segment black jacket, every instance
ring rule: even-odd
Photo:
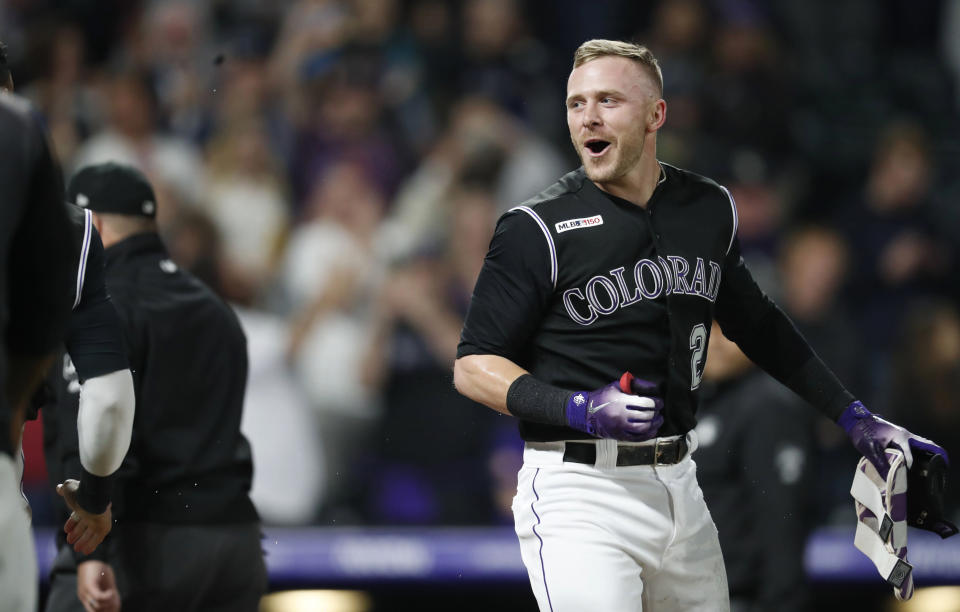
[[[816,472],[812,414],[796,396],[763,374],[755,371],[738,378],[718,384],[705,385],[697,429],[700,445],[694,456],[697,466],[697,478],[719,534],[731,597],[751,603],[750,611],[800,612],[807,609],[805,573],[803,563],[805,545],[814,514],[813,485]]]
[[[107,287],[121,321],[136,393],[136,411],[131,447],[119,471],[114,491],[113,516],[118,520],[178,524],[241,523],[258,519],[248,495],[252,477],[252,460],[249,444],[239,430],[247,375],[246,339],[233,311],[201,282],[177,267],[169,258],[158,234],[137,234],[105,250]],[[57,412],[60,433],[54,461],[66,470],[65,477],[77,477],[69,472],[77,466],[75,427],[69,428],[70,419],[76,420],[77,394],[70,390],[71,376],[60,377]]]

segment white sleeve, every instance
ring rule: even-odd
[[[80,460],[86,470],[95,476],[108,476],[118,469],[130,445],[135,408],[135,397],[132,375],[128,368],[86,380],[81,387],[79,401],[79,410],[77,422]]]

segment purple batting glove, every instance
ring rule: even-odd
[[[946,465],[949,466],[949,457],[946,450],[931,440],[908,432],[910,436],[909,444],[912,450],[931,455],[938,455],[942,457]]]
[[[600,438],[613,439],[636,442],[648,440],[656,436],[659,429],[663,423],[662,410],[664,405],[662,399],[655,396],[658,385],[636,378],[627,371],[620,379],[594,391],[583,391],[574,393],[567,404],[566,411],[568,424],[574,428]]]
[[[928,441],[914,436],[908,431],[873,414],[858,400],[847,406],[837,422],[847,433],[856,449],[873,464],[882,478],[886,479],[890,467],[884,449],[893,447],[903,452],[908,469],[912,465],[913,459],[911,450],[912,438],[932,444]]]

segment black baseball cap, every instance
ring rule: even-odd
[[[144,174],[134,167],[112,162],[107,162],[83,167],[71,178],[67,190],[67,200],[79,206],[97,212],[156,218],[156,200],[153,189]]]

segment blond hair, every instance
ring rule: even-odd
[[[607,56],[618,56],[627,58],[639,64],[649,75],[657,86],[659,94],[663,95],[663,77],[658,61],[651,51],[644,46],[629,42],[600,39],[594,39],[585,42],[575,51],[573,67],[574,69],[590,61]]]

